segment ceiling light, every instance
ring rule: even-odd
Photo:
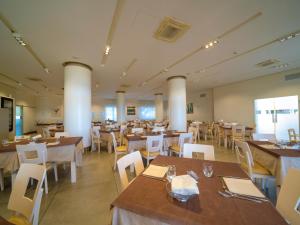
[[[23,46],[26,46],[26,44],[19,33],[13,32],[12,35],[19,44]]]
[[[205,48],[209,48],[209,45],[205,45]]]
[[[292,33],[279,39],[277,39],[281,42],[283,42],[291,39],[296,37],[300,35],[300,32],[296,32],[298,33]]]
[[[48,68],[44,68],[44,70],[48,75],[50,72]]]
[[[107,56],[109,53],[111,48],[108,44],[108,46],[106,46],[105,53]]]
[[[219,43],[219,41],[217,40],[213,40],[215,41],[211,41],[206,44],[205,47],[207,49],[214,46],[215,45]]]

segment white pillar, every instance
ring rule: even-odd
[[[156,93],[155,96],[155,108],[156,120],[159,121],[163,121],[163,94],[161,93]]]
[[[167,79],[168,83],[168,103],[169,125],[169,129],[181,131],[185,131],[185,133],[187,129],[186,126],[187,121],[186,110],[186,77],[184,76],[172,76]]]
[[[77,62],[66,62],[63,64],[64,68],[64,127],[65,131],[69,133],[70,136],[79,136],[83,137],[83,143],[84,147],[88,147],[91,145],[90,134],[91,122],[92,118],[91,107],[91,73],[92,69],[90,66]]]
[[[117,94],[117,120],[118,124],[122,125],[120,124],[125,121],[125,91],[118,91],[116,92]]]

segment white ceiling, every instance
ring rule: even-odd
[[[62,63],[66,61],[78,61],[90,65],[93,69],[93,91],[94,95],[112,98],[121,85],[130,85],[126,89],[128,97],[142,99],[152,99],[155,92],[166,92],[166,77],[173,75],[186,75],[188,92],[193,92],[281,71],[300,67],[300,36],[283,43],[276,42],[262,47],[258,47],[288,34],[300,30],[300,0],[224,0],[125,0],[118,24],[113,37],[111,53],[105,66],[101,67],[101,61],[117,0],[62,0],[42,1],[28,0],[24,1],[12,0],[0,0],[0,11],[23,37],[52,72],[48,75],[27,50],[15,41],[7,28],[0,21],[0,73],[10,77],[30,87],[42,95],[51,95],[62,94],[63,80],[63,70]],[[153,39],[153,34],[160,23],[167,15],[191,25],[190,30],[173,44]],[[144,86],[139,86],[143,82],[191,52],[259,12],[263,14],[224,37],[216,47],[200,51],[149,82]],[[288,68],[260,68],[254,65],[268,59],[276,59],[281,60],[279,64],[288,63]],[[136,62],[130,69],[127,76],[122,79],[120,77],[125,69],[136,57]],[[26,77],[41,78],[43,82],[31,82]],[[0,80],[11,85],[18,86],[1,76]],[[194,72],[207,68],[205,72],[197,73]],[[239,55],[249,50],[253,50],[246,54]],[[95,83],[99,83],[99,88],[95,87]],[[49,91],[42,87],[47,86]],[[229,59],[223,63],[220,61]]]

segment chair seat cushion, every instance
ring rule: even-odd
[[[127,146],[123,145],[119,146],[117,146],[116,150],[119,152],[126,152],[127,150]]]
[[[145,158],[149,157],[148,156],[148,151],[147,153],[146,149],[142,148],[140,151],[141,155]],[[149,152],[149,156],[151,157],[155,157],[161,154],[159,153],[161,152]]]
[[[169,148],[170,150],[178,153],[180,152],[180,147],[177,145],[171,145]]]
[[[260,164],[258,162],[254,161],[254,166],[252,168],[253,173],[256,174],[262,175],[266,175],[270,176],[271,174],[267,169]],[[247,163],[243,162],[242,161],[241,166],[244,170],[248,171],[248,168]]]
[[[21,216],[20,216],[14,215],[16,216],[12,216],[8,221],[13,224],[18,225],[31,225],[31,224],[25,217]]]

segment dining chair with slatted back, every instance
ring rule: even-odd
[[[197,125],[191,125],[190,127],[189,125],[188,132],[189,133],[193,133],[193,143],[197,143],[197,142],[199,139],[199,126]]]
[[[281,214],[289,223],[293,225],[300,224],[300,170],[295,168],[290,168],[287,173],[286,177],[285,177],[278,196],[276,207],[277,209]]]
[[[97,145],[98,151],[100,154],[101,146],[101,138],[100,131],[101,127],[99,126],[94,126],[93,128],[92,126],[90,133],[91,131],[91,139],[92,151],[94,151],[95,147],[95,145]]]
[[[128,150],[126,145],[120,145],[118,146],[114,132],[110,132],[113,144],[115,156],[114,159],[115,157],[114,164],[114,170],[116,170],[116,168],[118,157],[119,155],[123,155],[128,153]]]
[[[163,135],[159,135],[155,136],[147,136],[146,145],[146,149],[143,148],[140,150],[142,157],[146,159],[147,161],[147,166],[149,165],[149,161],[155,158],[159,155],[163,155]]]
[[[277,143],[277,142],[275,134],[263,133],[253,133],[252,136],[253,140],[256,141],[268,141],[273,143]]]
[[[232,128],[231,142],[232,150],[234,150],[235,142],[238,141],[244,141],[245,139],[245,126],[243,125],[233,125]]]
[[[134,164],[136,176],[137,176],[143,172],[144,168],[144,167],[141,155],[139,151],[135,151],[135,152],[130,153],[120,158],[117,162],[118,169],[120,177],[122,189],[124,190],[129,184],[128,177],[127,178],[126,168],[131,165]]]
[[[247,142],[240,141],[236,140],[235,145],[235,149],[237,160],[237,161],[241,166],[248,174],[252,180],[258,179],[257,178],[262,180],[262,188],[264,189],[266,185],[268,180],[273,180],[276,178],[275,177],[271,175],[270,171],[262,165],[253,159],[253,156],[249,146]]]
[[[185,143],[189,143],[192,144],[193,142],[193,133],[180,133],[178,140],[178,144],[176,145],[171,145],[169,148],[171,152],[171,153],[175,153],[175,155],[179,155],[177,156],[182,157],[183,146]]]
[[[27,224],[38,225],[40,206],[43,193],[42,185],[45,179],[46,171],[45,167],[40,165],[32,164],[21,164],[21,165],[15,179],[12,189],[8,204],[8,209],[14,211],[16,214],[9,219],[10,222],[14,224]],[[26,189],[27,191],[28,184],[30,179],[35,179],[37,182],[33,195],[27,196]]]
[[[217,133],[218,141],[218,145],[221,146],[222,141],[222,139],[224,143],[225,133],[224,128],[220,126],[217,126]]]
[[[68,132],[56,132],[54,136],[56,138],[65,137],[69,137],[69,136]]]
[[[40,134],[32,136],[32,140],[35,141],[36,141],[41,138],[43,137],[41,136],[43,135]]]
[[[24,145],[16,145],[16,148],[19,160],[20,165],[29,163],[30,164],[36,164],[41,165],[47,170],[54,169],[55,181],[59,180],[58,179],[57,172],[57,165],[55,162],[51,162],[47,163],[47,148],[45,143],[37,143],[31,142],[31,143]],[[48,188],[47,173],[45,176],[45,193],[48,194]]]
[[[210,160],[214,161],[215,160],[214,151],[214,147],[213,145],[195,144],[191,144],[185,143],[183,149],[183,157],[186,158],[193,158],[193,153],[203,153],[204,155],[203,159],[206,160]]]
[[[289,140],[291,143],[295,143],[300,142],[300,135],[298,134],[296,134],[295,129],[291,128],[289,129],[288,130]]]

